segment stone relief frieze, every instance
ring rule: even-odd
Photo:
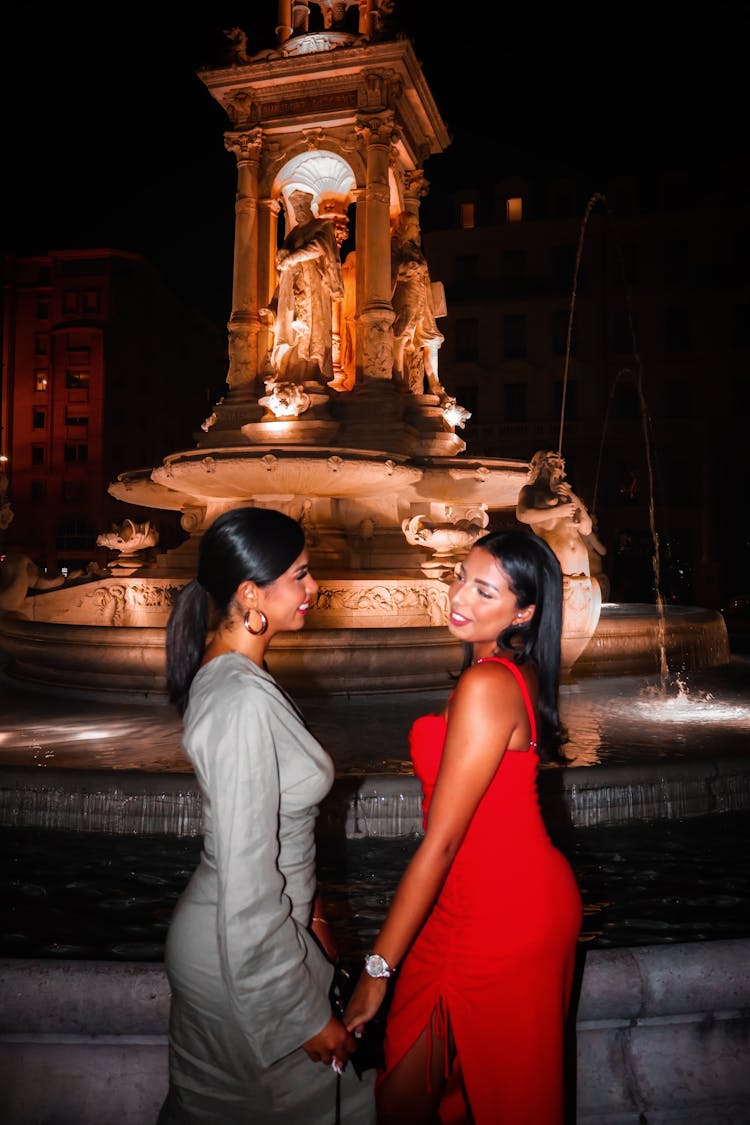
[[[96,614],[100,619],[99,623],[114,626],[126,626],[128,614],[138,610],[170,610],[178,593],[182,590],[182,585],[142,583],[133,582],[128,584],[120,583],[102,586],[86,595],[92,599]]]
[[[304,96],[267,102],[263,106],[263,115],[265,120],[274,117],[286,117],[303,113],[307,115],[316,109],[327,110],[331,108],[348,108],[355,109],[357,105],[357,98],[356,91],[341,91],[337,93],[322,94],[316,97]]]
[[[314,606],[315,611],[328,614],[343,613],[349,614],[356,613],[363,616],[402,615],[409,612],[419,612],[428,617],[431,625],[443,625],[447,623],[449,610],[448,591],[428,586],[411,586],[404,584],[397,586],[378,585],[368,586],[359,585],[337,587],[329,585],[321,585]]]

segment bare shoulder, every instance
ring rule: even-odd
[[[522,701],[522,693],[514,672],[505,664],[500,664],[498,660],[483,660],[478,664],[473,664],[462,674],[455,695],[455,701],[475,707],[480,705],[501,706]],[[517,667],[531,696],[535,701],[537,692],[536,669],[530,664],[525,664]]]

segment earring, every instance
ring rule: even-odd
[[[244,616],[243,621],[243,625],[247,632],[253,636],[262,636],[268,630],[268,620],[265,614],[255,607],[250,607]],[[256,629],[252,628],[250,622],[250,617],[251,613],[256,613],[260,619],[260,627]]]

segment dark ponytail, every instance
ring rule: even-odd
[[[246,507],[234,509],[219,516],[203,535],[200,545],[197,577],[187,584],[178,595],[170,615],[166,636],[167,684],[170,700],[182,716],[187,706],[190,686],[203,658],[209,629],[214,629],[229,615],[236,591],[243,582],[252,581],[260,587],[269,585],[289,568],[304,549],[304,534],[298,522],[275,509]]]

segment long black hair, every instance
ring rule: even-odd
[[[298,521],[274,509],[245,507],[228,511],[219,516],[204,533],[200,543],[197,576],[180,591],[170,614],[166,635],[167,685],[170,699],[181,716],[187,707],[189,688],[202,660],[209,628],[214,628],[228,616],[236,590],[244,581],[252,581],[260,587],[268,586],[291,566],[304,549],[304,534]]]
[[[538,739],[540,758],[544,761],[566,763],[560,748],[568,739],[559,717],[559,686],[562,626],[562,573],[557,557],[545,541],[533,533],[512,530],[504,532],[492,532],[477,540],[474,547],[487,551],[499,562],[508,578],[511,591],[516,598],[519,610],[533,604],[536,610],[528,622],[511,624],[498,635],[496,645],[498,650],[520,664],[532,659],[537,671],[539,686],[538,713],[539,722]],[[465,645],[465,668],[471,661],[471,646]]]

